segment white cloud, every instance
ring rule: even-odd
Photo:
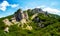
[[[60,10],[48,7],[47,7],[42,10],[44,11],[48,11],[50,13],[56,14],[60,15],[60,14],[57,13],[60,13]]]
[[[43,8],[47,6],[44,5],[40,5],[42,6],[38,6],[35,8]]]
[[[9,5],[12,6],[10,7],[14,8],[18,6],[18,4]]]
[[[60,10],[48,7],[45,5],[40,5],[42,6],[37,6],[37,8],[42,8],[44,12],[45,11],[48,11],[48,13],[56,14],[60,15]],[[52,5],[54,5],[53,3]]]
[[[13,8],[17,7],[19,5],[15,4],[10,4],[6,1],[3,1],[0,5],[0,10],[4,11],[8,8],[6,7],[9,6]]]
[[[0,5],[0,10],[5,11],[7,6],[9,6],[9,3],[7,1],[3,1]]]

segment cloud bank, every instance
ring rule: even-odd
[[[6,11],[8,5],[9,6],[13,8],[18,7],[18,4],[10,4],[6,1],[3,1],[0,5],[0,10],[5,11]]]
[[[60,13],[60,10],[48,7],[47,7],[42,10],[44,11],[48,11],[49,13],[56,14],[60,15],[60,14],[57,13]]]

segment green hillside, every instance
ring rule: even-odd
[[[60,36],[60,16],[54,14],[50,14],[46,15],[41,13],[38,13],[38,16],[36,18],[32,19],[30,18],[37,12],[33,13],[32,10],[27,10],[23,12],[27,12],[29,17],[30,22],[28,23],[27,24],[31,26],[32,26],[33,30],[25,30],[27,29],[23,30],[20,26],[19,28],[16,24],[9,27],[10,28],[9,31],[11,32],[7,33],[6,33],[3,31],[6,26],[2,21],[3,20],[6,18],[8,18],[10,20],[11,17],[12,19],[13,15],[8,16],[3,18],[0,18],[0,36]],[[17,10],[16,14],[18,12]]]

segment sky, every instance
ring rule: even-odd
[[[7,17],[5,16],[11,15],[15,12],[20,8],[23,10],[31,9],[36,8],[42,8],[44,12],[45,11],[48,11],[50,13],[60,15],[60,0],[0,0],[0,18],[3,17]]]

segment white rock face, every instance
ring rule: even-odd
[[[8,19],[4,19],[3,21],[5,24],[6,25],[11,26],[12,24]]]
[[[5,32],[9,32],[9,28],[7,26],[4,30]]]
[[[37,13],[33,15],[31,19],[33,19],[39,14]]]
[[[32,26],[28,26],[28,24],[26,28],[28,30],[32,30]]]
[[[23,28],[24,24],[28,23],[27,22],[26,19],[22,19],[20,22]]]
[[[26,19],[22,19],[21,22],[23,24],[27,22]]]
[[[14,17],[10,19],[13,20],[11,22],[15,23],[13,24],[18,24],[19,22],[18,23]]]

